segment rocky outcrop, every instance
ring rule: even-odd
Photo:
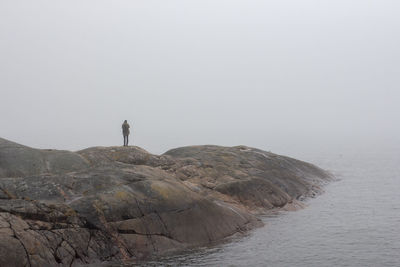
[[[78,266],[84,264],[94,264],[106,261],[122,261],[156,256],[164,253],[217,242],[231,235],[262,225],[255,215],[269,210],[294,205],[296,201],[320,192],[320,185],[331,179],[328,173],[310,164],[245,146],[231,147],[207,146],[197,146],[174,149],[162,155],[153,155],[138,147],[95,147],[76,152],[32,149],[0,138],[0,266]]]

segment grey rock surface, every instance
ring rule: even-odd
[[[88,264],[99,264],[106,261],[123,262],[127,260],[146,258],[220,241],[227,237],[263,225],[256,215],[277,208],[289,208],[305,197],[313,196],[321,192],[320,186],[332,178],[329,174],[315,166],[304,162],[249,147],[196,146],[173,149],[162,155],[153,155],[138,147],[95,147],[76,152],[32,149],[0,138],[0,266],[76,266]]]

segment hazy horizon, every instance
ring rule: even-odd
[[[0,137],[32,147],[77,150],[92,146],[122,145],[121,123],[126,119],[132,126],[131,145],[138,145],[156,154],[180,146],[206,144],[225,145],[247,145],[279,153],[350,148],[400,147],[400,127],[398,121],[400,106],[400,19],[398,13],[400,1],[329,1],[325,0],[249,1],[93,1],[13,1],[5,0],[0,2],[0,91],[1,95]]]

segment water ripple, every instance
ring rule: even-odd
[[[309,201],[307,208],[294,212],[283,212],[263,218],[266,226],[251,232],[245,237],[210,248],[204,248],[177,255],[166,257],[155,261],[143,262],[137,265],[144,266],[281,266],[315,267],[334,266],[400,266],[400,233],[399,229],[400,223],[400,166],[400,154],[367,154],[345,155],[338,157],[317,157],[308,159],[338,176],[340,180],[327,186],[325,194]]]

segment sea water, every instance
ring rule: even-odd
[[[338,180],[325,186],[325,193],[306,202],[307,206],[302,210],[291,212],[280,212],[262,217],[265,226],[250,232],[246,235],[239,238],[232,238],[221,244],[212,247],[204,248],[137,264],[141,266],[297,266],[311,267],[332,266],[400,266],[400,152],[396,151],[389,152],[355,152],[339,154],[314,154],[301,158],[333,173]]]

